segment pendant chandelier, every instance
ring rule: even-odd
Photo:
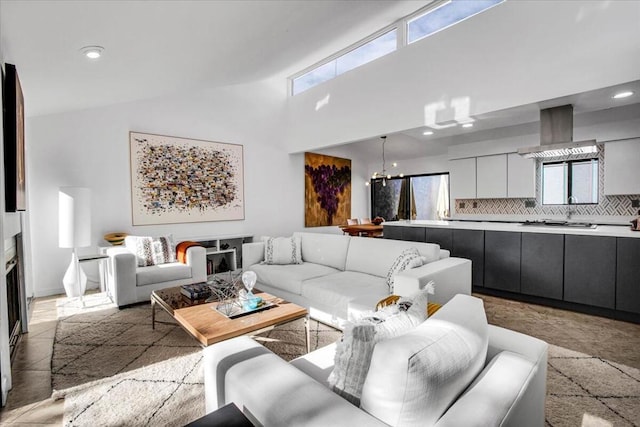
[[[392,178],[392,174],[386,170],[385,147],[387,137],[388,136],[384,135],[380,137],[382,140],[382,171],[380,172],[377,171],[372,174],[372,179],[382,179],[382,185],[386,187],[386,180]],[[395,162],[391,164],[393,168],[397,168],[397,163]],[[397,175],[401,178],[405,175],[401,173]]]

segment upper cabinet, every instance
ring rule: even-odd
[[[470,158],[450,160],[450,182],[452,198],[457,199],[492,198],[535,198],[535,160],[522,157],[515,153],[510,153]]]
[[[477,173],[477,198],[507,198],[507,154],[496,155],[477,157],[476,161]]]
[[[450,160],[450,187],[452,199],[472,199],[476,198],[476,158],[467,158],[463,159]]]
[[[507,197],[512,198],[535,198],[535,160],[522,157],[516,153],[511,153],[507,155]]]
[[[640,153],[640,138],[630,140],[610,142],[605,144],[604,185],[604,195],[623,195],[640,194]]]

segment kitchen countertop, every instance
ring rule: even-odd
[[[383,226],[402,226],[425,227],[476,230],[495,231],[524,232],[537,233],[580,235],[599,236],[624,237],[640,238],[640,231],[631,231],[630,225],[599,225],[595,228],[580,228],[561,226],[529,225],[524,225],[520,222],[469,221],[469,220],[458,221],[454,220],[403,220],[383,222]]]

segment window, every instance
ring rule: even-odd
[[[542,205],[548,205],[581,204],[593,204],[598,203],[598,159],[589,159],[587,160],[579,160],[548,163],[542,164]]]
[[[293,78],[292,85],[292,93],[295,95],[304,91],[323,82],[334,78],[339,75],[372,61],[397,49],[397,29],[393,29],[329,61],[296,78]]]
[[[481,12],[505,0],[476,0],[472,1],[458,0],[452,0],[442,4],[435,8],[429,10],[425,13],[410,20],[407,25],[407,44],[412,43],[457,23],[465,19]]]
[[[386,55],[396,50],[401,46],[412,43],[466,19],[504,1],[504,0],[451,0],[427,6],[426,12],[411,15],[403,18],[361,42],[339,52],[316,65],[291,77],[291,94],[296,95],[319,84],[332,79],[339,75]]]
[[[431,220],[440,219],[449,215],[449,174],[434,174],[410,176],[387,179],[385,186],[382,179],[372,179],[372,208],[371,217],[381,216],[387,220],[408,219]]]

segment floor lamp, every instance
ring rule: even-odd
[[[90,189],[81,187],[60,187],[59,192],[59,248],[73,248],[71,261],[63,279],[63,283],[66,294],[69,298],[82,297],[86,289],[87,277],[79,263],[77,248],[91,246]]]

